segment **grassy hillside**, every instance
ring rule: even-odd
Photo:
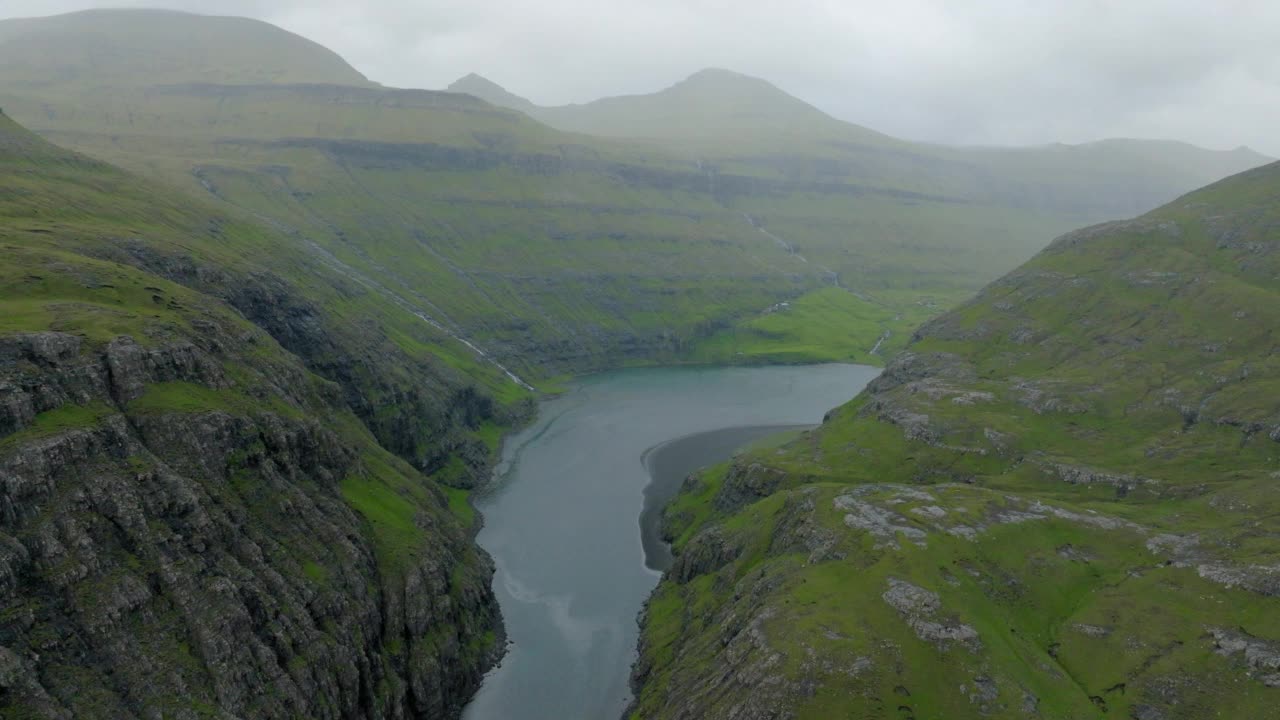
[[[1186,162],[1171,169],[1157,155],[1098,154],[1109,161],[1097,172],[1083,154],[1042,148],[993,153],[909,144],[834,120],[761,81],[722,71],[704,72],[668,93],[627,100],[621,113],[648,128],[702,129],[697,138],[605,138],[561,131],[463,94],[378,88],[356,80],[327,53],[260,23],[229,38],[210,31],[205,51],[152,66],[102,64],[70,47],[64,54],[48,33],[85,24],[79,15],[0,25],[0,74],[0,106],[49,138],[247,212],[315,244],[345,268],[409,298],[438,324],[534,379],[630,363],[708,359],[851,359],[895,352],[916,322],[956,303],[1069,227],[1141,211],[1258,159],[1185,149]],[[781,314],[769,319],[769,343],[747,343],[726,354],[725,334],[751,335],[765,310],[834,287],[850,294],[833,303],[823,294],[803,303],[849,313],[858,331],[820,348],[821,334],[800,325],[813,315]],[[166,13],[131,17],[129,32],[105,26],[93,36],[109,58],[170,43],[167,24],[232,23]],[[241,59],[281,71],[247,78]],[[251,53],[241,46],[259,36],[276,38]],[[254,53],[287,53],[270,63]],[[632,100],[657,109],[632,113]],[[53,48],[47,52],[24,49],[23,42]],[[159,49],[137,59],[166,57]]]
[[[757,452],[691,480],[666,514],[679,557],[648,604],[635,717],[904,717],[1183,718],[1268,716],[1280,681],[1280,575],[1275,484],[1280,475],[1280,412],[1275,330],[1280,322],[1280,163],[1224,180],[1135,220],[1101,225],[1071,233],[961,307],[923,326],[880,379],[816,430],[783,448]]]
[[[0,22],[0,62],[7,84],[35,91],[64,90],[90,91],[104,87],[141,87],[184,82],[239,84],[278,83],[320,83],[350,85],[371,85],[363,76],[333,52],[313,42],[268,24],[243,18],[203,16],[163,10],[112,10],[84,11],[55,17],[14,19]]]
[[[491,566],[470,541],[472,518],[462,486],[487,472],[497,428],[514,420],[524,391],[484,359],[380,293],[336,272],[297,239],[77,154],[55,148],[0,114],[0,485],[2,580],[0,587],[1,716],[31,718],[241,717],[382,717],[398,713],[446,718],[458,712],[496,656],[497,608],[490,590]]]
[[[424,471],[433,472],[447,465],[455,450],[468,460],[468,471],[456,481],[466,485],[485,473],[492,444],[491,426],[526,413],[531,393],[498,364],[432,321],[420,299],[380,284],[354,272],[305,239],[256,222],[226,208],[199,201],[88,158],[51,146],[0,114],[0,149],[6,150],[5,187],[0,206],[8,215],[6,230],[32,242],[52,238],[60,250],[133,266],[221,299],[273,335],[313,371],[339,385],[347,402],[384,445]],[[38,303],[32,309],[35,325],[52,319]]]

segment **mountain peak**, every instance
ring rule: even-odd
[[[538,109],[531,115],[558,129],[610,137],[655,138],[722,141],[728,137],[774,143],[781,136],[832,139],[860,143],[883,143],[891,140],[876,132],[834,119],[817,108],[787,93],[767,80],[723,68],[710,67],[698,71],[678,82],[657,92],[609,97],[583,104]]]
[[[725,68],[719,67],[708,67],[697,71],[690,75],[686,81],[708,81],[743,80],[758,81],[762,82],[759,78]]]
[[[477,73],[471,72],[451,84],[448,89],[452,91],[456,88],[474,87],[488,89],[504,90],[502,87],[485,77]]]
[[[727,69],[711,67],[696,72],[669,88],[666,92],[679,91],[713,92],[722,95],[730,93],[753,98],[760,101],[783,102],[807,105],[766,80]]]
[[[533,112],[537,107],[534,103],[508,91],[500,85],[479,74],[471,72],[446,87],[448,92],[467,94],[485,101],[493,105],[526,112]]]

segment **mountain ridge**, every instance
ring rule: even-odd
[[[375,86],[335,52],[309,39],[266,22],[235,16],[206,15],[175,10],[128,9],[91,9],[62,15],[0,20],[0,64],[11,79],[44,85],[77,85],[83,64],[94,66],[94,84],[105,79],[114,85],[156,84],[157,77],[234,83],[279,82],[322,83]],[[38,74],[46,64],[62,68],[55,79],[23,78],[26,73]]]
[[[538,109],[534,103],[522,97],[509,92],[500,85],[476,73],[469,73],[450,84],[446,89],[449,92],[468,94],[497,106],[529,113]]]
[[[763,91],[773,98],[805,108],[810,112],[823,115],[828,120],[905,144],[909,141],[838,118],[797,97],[793,96],[767,80],[725,68],[706,67],[669,86],[655,91],[605,96],[589,101],[559,105],[541,105],[511,92],[501,85],[475,73],[470,73],[449,86],[448,90],[472,94],[493,104],[521,111],[561,129],[584,132],[583,126],[575,126],[572,119],[561,125],[555,113],[571,114],[599,104],[626,103],[651,99],[672,93],[687,93],[709,88],[715,90],[731,87],[750,88]],[[1133,137],[1105,137],[1074,143],[1055,141],[1026,145],[953,144],[928,141],[918,144],[962,151],[1032,151],[1044,149],[1063,149],[1121,147],[1127,149],[1156,146],[1200,151],[1218,154],[1236,154],[1247,158],[1249,162],[1267,163],[1277,159],[1243,145],[1228,149],[1209,148],[1182,140]],[[628,136],[621,131],[610,131],[608,135]]]
[[[541,106],[510,92],[501,86],[472,73],[451,85],[450,90],[471,87],[485,100],[521,111],[558,129],[608,137],[679,137],[687,135],[702,136],[713,129],[708,126],[719,124],[721,130],[732,130],[745,119],[752,128],[762,122],[778,130],[790,124],[839,124],[846,133],[861,133],[869,140],[890,140],[889,136],[833,118],[810,104],[791,95],[766,80],[723,68],[709,67],[697,71],[667,87],[653,92],[603,97],[592,101],[556,106]]]

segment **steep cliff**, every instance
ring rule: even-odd
[[[1275,335],[1280,316],[1280,163],[1216,183],[1141,218],[1074,231],[960,308],[922,327],[904,352],[853,402],[831,413],[821,428],[780,450],[761,452],[691,478],[665,518],[679,557],[648,604],[636,680],[636,718],[935,718],[939,717],[1192,719],[1271,716],[1280,682],[1280,578],[1276,483],[1280,475],[1280,364]]]
[[[166,187],[44,142],[0,114],[0,168],[8,193],[0,201],[7,229],[21,246],[44,245],[137,268],[223,300],[266,331],[316,373],[341,385],[348,403],[383,444],[425,472],[437,472],[454,453],[469,460],[450,474],[456,484],[469,487],[485,470],[498,427],[525,418],[532,409],[531,394],[505,370],[427,315],[432,306],[403,287],[386,285],[351,268],[303,236],[185,196]]]
[[[490,444],[503,423],[521,415],[524,393],[504,374],[464,345],[309,253],[303,239],[214,211],[100,163],[51,147],[0,116],[0,528],[0,713],[7,717],[90,718],[168,717],[365,718],[447,717],[457,713],[496,656],[497,609],[489,588],[490,562],[470,542],[471,513],[462,489],[488,468]]]

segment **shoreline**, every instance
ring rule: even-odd
[[[788,424],[784,425],[766,425],[736,426],[695,433],[665,441],[646,449],[639,458],[650,478],[643,490],[643,504],[639,519],[644,567],[652,572],[663,573],[670,567],[674,559],[669,546],[662,536],[661,521],[663,510],[679,491],[685,479],[695,471],[730,459],[742,448],[771,436],[790,431],[813,429],[813,424]]]

